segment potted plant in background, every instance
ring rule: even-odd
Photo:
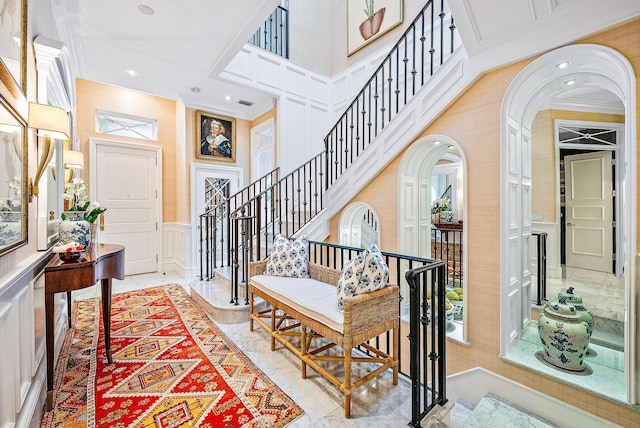
[[[433,203],[431,208],[432,220],[433,224],[440,223],[441,219],[442,213],[449,210],[450,204],[450,199],[447,197],[443,197],[441,198],[437,198]]]
[[[367,40],[372,37],[379,32],[383,21],[386,8],[384,7],[374,12],[374,0],[365,0],[365,7],[364,11],[367,17],[359,26],[360,33],[364,40]]]
[[[61,215],[62,222],[60,224],[60,240],[62,244],[73,242],[79,243],[82,247],[87,248],[91,243],[95,243],[97,236],[97,226],[96,222],[100,215],[106,211],[106,208],[101,206],[98,202],[90,202],[87,197],[87,191],[88,187],[82,178],[74,178],[71,182],[65,185],[65,192],[63,195],[63,199],[70,202],[70,208]]]

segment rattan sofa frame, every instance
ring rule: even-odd
[[[342,332],[336,331],[317,320],[300,313],[297,307],[283,302],[266,291],[256,287],[252,278],[265,272],[267,261],[250,262],[249,300],[250,310],[250,331],[254,331],[254,321],[271,334],[271,351],[275,350],[276,339],[301,359],[301,375],[304,380],[307,376],[308,365],[339,388],[344,394],[344,413],[346,418],[350,417],[351,394],[357,388],[387,370],[392,369],[394,386],[398,384],[399,308],[399,287],[394,284],[373,292],[346,298],[344,302],[344,319]],[[319,281],[336,286],[340,276],[340,271],[312,263],[309,263],[309,276]],[[391,330],[391,356],[365,342]],[[358,379],[352,379],[352,363],[366,363],[376,363],[369,367],[377,367]],[[328,361],[338,361],[344,364],[344,379],[338,378],[321,364]],[[268,302],[269,308],[259,311],[254,311],[255,295]],[[327,355],[326,351],[337,346],[342,347],[342,353]],[[351,351],[359,345],[366,353],[355,353]]]

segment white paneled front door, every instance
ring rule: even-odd
[[[94,156],[91,166],[92,170],[92,198],[108,209],[104,214],[105,224],[104,231],[99,232],[99,242],[125,245],[125,275],[153,272],[158,271],[159,247],[159,228],[161,220],[161,206],[159,200],[160,190],[160,147],[120,143],[101,140],[91,140],[91,151]]]
[[[612,226],[613,218],[612,189],[612,154],[609,150],[591,153],[565,156],[566,204],[566,266],[606,272],[613,272],[613,230]]]

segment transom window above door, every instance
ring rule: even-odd
[[[583,144],[594,145],[613,146],[617,145],[617,129],[598,128],[576,125],[558,125],[558,139],[560,144]]]
[[[118,113],[96,110],[96,132],[105,134],[149,140],[157,140],[157,120]]]

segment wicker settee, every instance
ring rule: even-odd
[[[388,369],[392,369],[394,386],[398,382],[399,310],[399,289],[397,285],[390,285],[376,291],[347,298],[344,302],[344,313],[339,312],[336,306],[336,287],[341,271],[309,263],[309,278],[292,278],[264,275],[267,261],[250,262],[250,330],[253,331],[255,321],[271,334],[271,351],[275,350],[276,339],[301,359],[301,375],[305,379],[307,364],[339,388],[345,395],[344,409],[346,418],[350,417],[351,394],[355,389]],[[367,341],[388,331],[392,331],[389,355],[369,345]],[[325,361],[341,361],[344,365],[344,378],[340,379],[328,370]],[[370,369],[360,378],[352,379],[352,363],[376,363],[362,365]],[[267,301],[268,308],[257,312],[253,311],[255,295]],[[351,350],[358,346],[367,353],[355,353]],[[336,352],[330,350],[337,346],[343,349]]]

